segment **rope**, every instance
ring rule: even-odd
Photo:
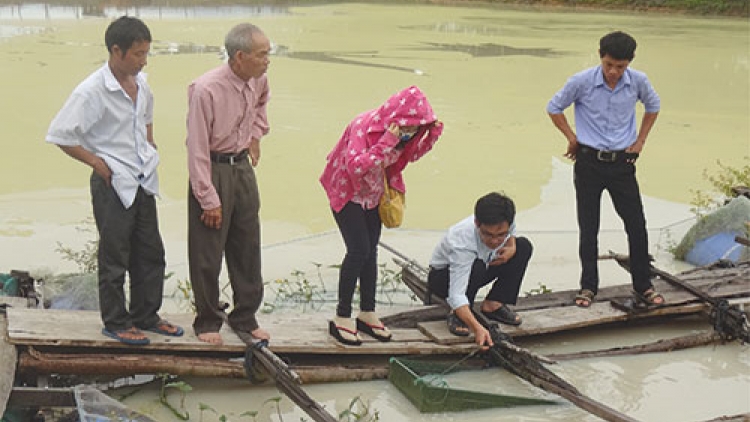
[[[441,388],[444,392],[443,396],[433,400],[431,394],[423,394],[427,402],[433,404],[441,403],[445,402],[450,393],[448,381],[443,377],[462,363],[473,357],[483,349],[478,347],[448,367],[438,374],[428,374],[415,378],[414,385],[419,385],[421,390],[430,387]]]
[[[710,316],[713,321],[713,327],[716,332],[719,333],[724,340],[729,340],[738,339],[745,343],[750,343],[750,330],[748,326],[748,320],[746,315],[737,306],[730,306],[727,300],[721,299],[712,308]]]

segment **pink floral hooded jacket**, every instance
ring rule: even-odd
[[[441,134],[443,129],[426,97],[418,87],[412,86],[395,94],[379,108],[360,114],[348,125],[340,139],[328,156],[326,166],[320,178],[321,183],[326,192],[333,210],[338,213],[349,201],[357,202],[367,209],[376,208],[384,190],[384,168],[391,187],[405,194],[406,189],[402,174],[403,170],[409,162],[414,162],[430,151]],[[387,130],[393,121],[399,126],[420,126],[419,130],[403,149],[394,148],[400,143],[397,136]]]

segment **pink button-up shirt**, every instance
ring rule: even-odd
[[[327,158],[327,164],[321,176],[320,181],[328,196],[332,209],[337,213],[350,201],[360,204],[366,209],[376,208],[384,191],[384,171],[392,188],[402,192],[406,190],[402,175],[402,171],[408,163],[416,161],[429,151],[442,133],[443,126],[433,124],[438,120],[426,97],[418,87],[412,86],[393,95],[387,102],[377,109],[360,114],[347,127],[342,136]],[[419,130],[403,149],[395,148],[400,140],[387,129],[393,121],[399,126],[420,126]]]
[[[222,206],[212,182],[210,152],[236,154],[248,149],[252,139],[259,139],[269,132],[266,108],[270,93],[266,75],[245,82],[234,74],[227,63],[206,73],[195,80],[188,88],[187,142],[189,177],[192,191],[204,211]]]

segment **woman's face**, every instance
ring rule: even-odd
[[[401,142],[407,142],[411,140],[415,136],[419,129],[419,126],[400,126],[399,129],[399,138]]]

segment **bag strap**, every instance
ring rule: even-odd
[[[386,171],[386,167],[383,165],[381,167],[383,171],[384,187],[384,194],[388,197],[390,197],[390,188],[387,177]]]

